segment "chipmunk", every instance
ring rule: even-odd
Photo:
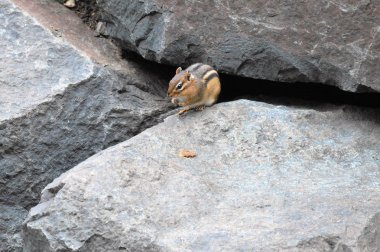
[[[219,76],[216,70],[210,66],[201,63],[197,63],[190,66],[183,71],[181,67],[177,67],[176,74],[169,83],[168,92],[168,96],[172,98],[171,101],[173,104],[186,107],[178,113],[180,115],[184,114],[193,109],[199,111],[203,110],[207,106],[212,106],[217,100],[221,90],[221,86]]]

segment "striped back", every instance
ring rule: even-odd
[[[205,64],[200,63],[196,63],[188,67],[185,71],[189,71],[192,74],[197,78],[204,81],[205,84],[207,85],[208,82],[212,79],[216,77],[219,77],[218,73],[210,66]]]

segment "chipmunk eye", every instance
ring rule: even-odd
[[[177,90],[181,89],[183,85],[181,81],[177,86],[176,88]]]

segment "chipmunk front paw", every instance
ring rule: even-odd
[[[184,115],[190,111],[192,109],[182,109],[184,110],[180,110],[178,114],[179,115]]]

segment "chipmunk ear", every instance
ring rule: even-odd
[[[176,71],[176,74],[180,73],[182,70],[181,66],[180,68],[179,66]]]
[[[185,75],[185,79],[188,81],[190,81],[191,77],[191,75],[189,71],[186,71],[184,77]]]

